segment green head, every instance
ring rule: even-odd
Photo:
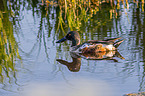
[[[60,43],[65,41],[68,40],[72,41],[72,45],[70,46],[75,46],[80,44],[80,36],[78,32],[76,31],[69,31],[71,32],[67,32],[69,33],[64,37],[56,42],[56,43]]]

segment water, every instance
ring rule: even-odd
[[[68,67],[55,60],[60,59],[70,62],[73,61],[69,50],[71,42],[67,41],[66,43],[57,44],[56,41],[62,38],[66,34],[61,31],[56,32],[57,28],[58,20],[56,19],[58,14],[58,10],[53,7],[46,11],[42,9],[39,4],[35,4],[27,2],[26,1],[26,5],[21,5],[19,14],[17,18],[13,19],[17,21],[11,21],[14,27],[13,31],[16,42],[17,41],[19,53],[22,59],[16,59],[14,69],[17,71],[13,72],[10,71],[10,75],[8,77],[4,71],[2,75],[4,76],[3,82],[0,83],[0,92],[1,96],[50,96],[48,95],[57,96],[119,96],[123,96],[124,94],[138,92],[145,92],[144,83],[144,63],[145,59],[144,50],[145,46],[144,42],[145,36],[144,32],[145,26],[145,14],[141,7],[137,8],[137,5],[131,2],[129,4],[129,9],[124,8],[123,3],[119,9],[120,15],[116,18],[109,19],[108,13],[105,13],[105,21],[103,15],[104,13],[98,12],[98,15],[95,15],[92,17],[93,21],[90,20],[91,24],[89,23],[82,23],[85,25],[80,27],[81,42],[92,39],[104,39],[114,37],[122,37],[126,40],[119,46],[118,51],[125,59],[121,59],[117,57],[113,57],[119,62],[114,62],[114,60],[87,60],[83,58],[80,58],[80,68],[77,72],[69,71]],[[71,29],[65,28],[66,33]],[[101,26],[97,23],[95,22],[101,22]],[[35,7],[31,6],[35,5]]]

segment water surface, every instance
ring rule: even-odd
[[[144,83],[144,70],[145,54],[144,56],[145,48],[145,42],[144,44],[145,36],[144,30],[145,28],[145,15],[142,3],[137,4],[133,2],[129,2],[129,5],[125,8],[123,3],[120,3],[120,9],[118,9],[118,16],[110,17],[110,11],[105,12],[101,10],[94,14],[91,18],[89,17],[88,22],[82,21],[80,26],[77,28],[72,28],[80,33],[81,37],[81,42],[89,40],[105,39],[115,37],[123,37],[124,41],[119,47],[118,51],[124,59],[113,57],[117,61],[111,60],[87,60],[83,58],[80,58],[80,69],[76,72],[69,70],[68,67],[55,60],[60,59],[64,60],[68,62],[72,62],[72,58],[70,52],[69,53],[71,42],[68,41],[60,44],[54,43],[59,39],[66,35],[67,32],[71,30],[71,27],[64,26],[64,33],[60,26],[59,30],[58,28],[59,19],[58,19],[60,10],[56,7],[51,6],[46,11],[46,7],[42,7],[38,2],[23,2],[26,0],[19,2],[21,3],[14,6],[14,2],[10,4],[12,4],[12,8],[15,14],[15,17],[8,17],[13,27],[12,31],[17,45],[19,54],[21,58],[16,58],[14,68],[8,70],[9,76],[3,68],[2,79],[0,85],[0,94],[3,96],[24,96],[39,96],[41,95],[46,96],[50,95],[57,96],[97,96],[122,96],[125,94],[135,92],[145,92]],[[17,14],[17,8],[13,8],[14,7],[19,7],[19,13]],[[106,8],[109,9],[109,7]]]

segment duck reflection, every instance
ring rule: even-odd
[[[121,54],[117,51],[109,51],[107,52],[90,53],[86,53],[88,54],[80,53],[82,54],[78,53],[79,54],[72,52],[70,52],[70,54],[72,58],[72,62],[69,62],[61,59],[57,59],[55,60],[62,64],[67,66],[70,71],[74,72],[78,72],[80,70],[81,62],[81,58],[83,58],[89,60],[114,60],[112,61],[117,62],[119,61],[113,58],[115,57],[119,57],[117,58],[125,59],[125,58],[121,56]]]
[[[55,60],[62,64],[67,66],[70,71],[74,72],[78,72],[80,70],[81,62],[81,57],[80,56],[76,54],[71,52],[72,53],[70,53],[72,58],[72,62],[69,62],[61,59],[57,59]]]

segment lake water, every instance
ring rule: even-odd
[[[71,42],[68,41],[64,43],[59,44],[55,42],[65,36],[68,31],[72,30],[67,27],[64,27],[65,34],[63,31],[57,31],[58,17],[58,12],[56,7],[50,7],[47,11],[44,7],[44,10],[39,3],[34,6],[33,5],[34,2],[21,2],[19,9],[19,14],[14,16],[16,18],[10,18],[12,22],[13,26],[13,30],[15,39],[17,41],[19,53],[22,59],[15,59],[15,74],[11,73],[9,78],[3,73],[4,79],[0,84],[0,92],[1,96],[122,96],[125,94],[131,93],[144,92],[145,90],[144,74],[145,70],[145,41],[145,14],[143,4],[139,3],[139,5],[133,2],[129,2],[128,8],[124,8],[124,6],[121,2],[117,18],[113,17],[112,19],[108,13],[99,11],[96,16],[95,14],[87,23],[82,22],[79,32],[81,36],[81,42],[89,40],[105,39],[115,37],[121,37],[126,40],[118,47],[118,51],[124,59],[113,57],[118,61],[110,60],[88,60],[84,58],[80,58],[80,69],[76,72],[70,71],[67,66],[60,63],[55,60],[60,59],[64,60],[68,62],[72,62],[72,58],[70,52],[69,53]],[[15,7],[19,7],[16,4]],[[101,22],[100,26],[98,22]],[[14,10],[16,14],[16,10]]]

